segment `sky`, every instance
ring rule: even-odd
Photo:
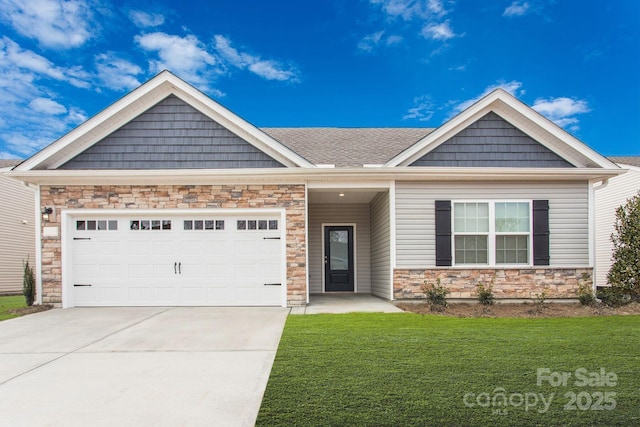
[[[438,127],[496,87],[503,88],[603,155],[640,155],[640,0],[346,0],[286,1],[192,0],[179,2],[166,0],[0,0],[0,158],[26,158],[84,122],[166,68],[257,127]]]

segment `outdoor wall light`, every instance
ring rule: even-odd
[[[49,207],[44,207],[42,211],[42,220],[46,222],[48,222],[51,214],[53,213],[53,208]]]

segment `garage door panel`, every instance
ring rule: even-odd
[[[77,230],[73,236],[91,240],[78,240],[73,243],[73,279],[76,283],[81,280],[94,286],[83,288],[73,288],[75,306],[123,305],[139,306],[212,305],[281,305],[282,286],[263,286],[283,282],[282,273],[283,249],[280,242],[279,219],[266,216],[277,227],[270,230],[265,228],[266,220],[244,219],[245,229],[236,227],[240,217],[205,217],[167,216],[160,220],[155,219],[151,218],[103,219],[118,224],[107,230]]]

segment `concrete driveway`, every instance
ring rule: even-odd
[[[0,425],[15,426],[249,426],[254,424],[289,309],[280,308],[194,308],[95,308],[55,310],[0,322]]]

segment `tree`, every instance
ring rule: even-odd
[[[32,306],[34,302],[35,298],[35,282],[33,270],[29,264],[28,260],[24,262],[23,287],[23,293],[25,300],[27,306]]]
[[[616,215],[615,232],[610,236],[614,246],[612,258],[613,263],[608,274],[608,281],[612,286],[624,289],[634,295],[636,299],[640,296],[640,191],[636,195],[629,199],[625,205],[621,206],[616,209]]]

